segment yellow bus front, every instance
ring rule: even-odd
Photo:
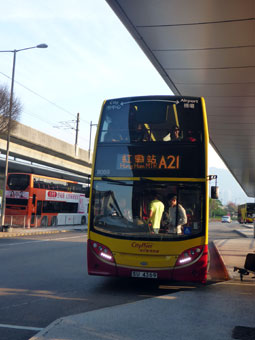
[[[207,170],[208,136],[204,101],[199,98],[187,98],[168,96],[153,96],[147,97],[124,98],[106,101],[103,106],[96,139],[91,183],[87,257],[89,275],[99,275],[153,278],[205,282],[207,271],[208,243],[208,193]]]

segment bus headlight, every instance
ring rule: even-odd
[[[90,240],[88,242],[92,249],[96,254],[97,255],[103,259],[110,262],[115,262],[114,259],[113,255],[110,249],[104,245],[94,241]]]
[[[178,258],[175,266],[180,266],[194,262],[197,258],[201,256],[203,252],[203,246],[197,246],[184,251]]]

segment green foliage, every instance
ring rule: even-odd
[[[209,202],[209,216],[214,218],[215,217],[219,217],[223,216],[227,214],[227,211],[224,206],[223,206],[221,201],[217,199],[211,199],[210,197]]]
[[[210,197],[209,202],[209,216],[214,218],[217,217],[221,217],[225,215],[230,215],[232,219],[237,215],[238,206],[234,203],[233,202],[229,202],[226,206],[223,206],[222,202],[219,200],[211,199]]]

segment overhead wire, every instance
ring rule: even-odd
[[[76,119],[76,115],[67,110],[59,105],[48,99],[42,96],[33,90],[32,90],[26,86],[16,80],[15,79],[15,83],[22,87],[26,90],[30,92],[35,95],[44,100],[50,104],[54,106],[58,109],[70,115]],[[36,118],[37,119],[38,119],[45,123],[51,127],[52,127],[48,120],[45,120],[41,118],[41,116],[27,112],[23,112],[26,114]],[[87,143],[89,140],[89,138],[83,138],[83,137],[79,135],[79,140]],[[88,121],[83,119],[84,118],[80,118],[80,121],[90,125],[92,123]],[[9,79],[11,79],[11,77],[0,71],[0,74]]]
[[[32,90],[21,83],[15,80],[15,84],[16,82],[17,84],[33,94],[44,100],[50,104],[54,106],[60,110],[67,113],[73,117],[77,118],[75,117],[77,116],[59,105],[48,99],[42,96],[33,90]],[[1,74],[7,78],[10,79],[12,78],[10,77],[4,73],[0,71],[0,75]],[[87,124],[90,124],[90,122],[81,118],[79,119],[81,120]]]

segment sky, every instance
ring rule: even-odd
[[[14,91],[15,95],[21,102],[23,107],[20,122],[31,127],[72,144],[75,142],[75,128],[77,113],[80,112],[80,122],[78,140],[79,147],[88,150],[90,135],[90,123],[93,123],[91,139],[93,143],[95,131],[102,104],[105,99],[142,95],[167,95],[172,93],[161,77],[107,3],[103,0],[10,0],[1,2],[0,43],[0,51],[19,49],[35,46],[42,43],[48,44],[48,48],[42,50],[38,48],[17,52],[16,57],[15,80]],[[10,83],[13,61],[13,53],[0,53],[0,85],[5,85],[10,88]],[[209,157],[209,167],[227,168],[210,146]]]

